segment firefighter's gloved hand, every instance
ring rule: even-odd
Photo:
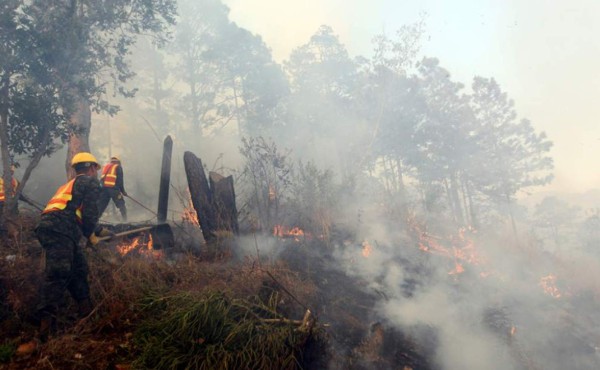
[[[93,233],[89,236],[88,241],[92,246],[93,246],[97,245],[100,241],[96,235],[97,234]]]
[[[104,227],[100,228],[100,229],[95,231],[92,235],[94,235],[97,237],[107,237],[109,238],[104,240],[108,240],[113,239],[111,238],[115,236],[115,233]]]

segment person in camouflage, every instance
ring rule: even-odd
[[[98,242],[98,236],[114,235],[107,230],[96,227],[99,217],[97,203],[100,192],[100,184],[97,177],[99,165],[94,156],[89,153],[83,152],[73,156],[72,165],[76,172],[76,177],[59,188],[44,210],[39,223],[35,231],[37,237],[45,251],[45,275],[43,285],[41,289],[41,299],[38,309],[38,314],[41,321],[39,335],[42,341],[46,340],[49,333],[54,325],[56,315],[63,302],[64,291],[68,290],[72,297],[78,302],[80,316],[86,316],[91,312],[92,308],[88,283],[88,265],[79,243],[82,236],[86,237],[93,246]]]
[[[8,231],[6,227],[4,215],[4,208],[6,199],[7,191],[14,195],[15,192],[20,182],[15,178],[14,179],[15,166],[11,164],[11,174],[12,178],[11,185],[5,188],[3,178],[0,178],[0,239],[4,239]],[[18,199],[25,202],[29,204],[35,204],[31,201],[25,195],[21,193]],[[18,214],[18,203],[16,204],[17,208],[16,210]],[[6,244],[7,240],[2,241]]]
[[[111,199],[119,210],[123,221],[127,221],[127,211],[124,198],[127,194],[124,187],[124,177],[123,170],[119,156],[112,156],[109,163],[104,166],[102,171],[101,180],[102,189],[100,194],[100,198],[98,202],[99,214],[102,216]]]

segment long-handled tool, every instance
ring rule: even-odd
[[[154,249],[167,248],[174,246],[174,239],[173,232],[170,226],[166,223],[160,223],[156,225],[151,227],[151,234],[153,238],[154,244]],[[152,210],[134,198],[128,195],[124,195],[128,198],[157,217],[158,217],[158,213]]]
[[[128,195],[123,195],[126,197],[132,200],[132,201],[140,206],[150,212],[156,216],[158,216],[156,212],[147,207],[143,204],[132,197]]]
[[[33,201],[28,197],[22,193],[19,199],[20,200],[35,208],[40,211],[43,211],[43,208],[35,202]]]
[[[130,235],[132,234],[150,230],[155,227],[153,226],[146,226],[148,227],[143,227],[118,233],[115,234],[111,236],[98,237],[98,241],[103,241],[110,240],[121,237]]]
[[[154,225],[141,227],[117,233],[111,236],[105,236],[97,238],[100,241],[106,241],[135,234],[147,231],[149,232],[152,238],[153,242],[153,248],[156,249],[168,248],[173,247],[174,243],[174,238],[173,231],[168,223]]]

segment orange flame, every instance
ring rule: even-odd
[[[425,231],[416,223],[412,223],[411,227],[417,234],[419,239],[418,244],[419,249],[428,253],[440,255],[454,260],[454,268],[447,273],[450,275],[458,275],[465,271],[465,263],[472,265],[485,265],[487,261],[481,256],[476,248],[473,240],[468,236],[467,231],[473,235],[477,231],[470,227],[463,227],[459,229],[456,235],[451,235],[446,238],[432,235]],[[481,272],[480,276],[485,277],[489,276],[490,272]],[[447,248],[443,243],[451,244]]]
[[[164,256],[164,250],[162,249],[154,249],[154,244],[153,239],[151,234],[149,234],[149,238],[147,244],[147,248],[141,249],[140,248],[139,253],[147,257],[154,258],[152,259],[158,260],[162,259]]]
[[[362,244],[362,253],[363,257],[368,258],[372,252],[373,249],[371,245],[365,239]]]
[[[151,234],[149,234],[146,242],[143,236],[139,236],[135,238],[131,241],[122,243],[117,246],[117,251],[123,256],[128,254],[135,250],[137,250],[139,254],[155,257],[158,255],[161,255],[157,257],[162,257],[162,250],[154,250],[154,242]]]
[[[191,197],[191,195],[188,189],[188,205],[184,208],[182,218],[182,220],[191,223],[192,225],[199,226],[199,221],[197,213],[194,207],[193,208],[193,203]]]
[[[539,284],[542,288],[543,289],[545,294],[552,296],[554,298],[560,298],[562,295],[560,291],[556,286],[557,278],[555,275],[551,274],[548,275],[541,278]]]
[[[297,227],[293,227],[288,233],[289,235],[296,236],[302,236],[304,235],[304,231],[301,229]]]
[[[305,232],[301,229],[298,227],[289,228],[289,227],[281,225],[275,225],[273,229],[273,235],[282,238],[294,238],[295,241],[300,241],[300,237],[301,237],[305,236]]]
[[[140,241],[141,237],[137,237],[130,242],[128,243],[122,243],[117,246],[117,249],[119,253],[123,256],[127,254],[138,247],[140,245]]]
[[[450,275],[455,275],[463,273],[465,270],[463,266],[459,262],[455,261],[455,268],[447,274]]]

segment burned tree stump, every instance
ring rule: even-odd
[[[184,163],[188,184],[193,206],[196,211],[202,232],[205,239],[208,242],[215,241],[217,230],[226,230],[238,235],[239,229],[237,219],[237,210],[235,202],[235,194],[232,176],[225,177],[215,172],[209,172],[210,184],[203,169],[202,161],[191,152],[184,152]]]
[[[171,159],[173,143],[171,137],[167,136],[164,141],[163,154],[162,161],[160,185],[159,191],[158,210],[157,215],[158,223],[165,223],[167,218],[168,202],[170,181],[171,163]]]
[[[215,172],[210,172],[209,174],[210,188],[213,195],[212,202],[218,229],[232,231],[236,236],[239,232],[237,217],[237,210],[235,202],[235,192],[233,182],[233,176],[225,177]]]
[[[211,193],[201,160],[191,152],[187,151],[184,154],[184,166],[187,178],[190,193],[193,206],[196,212],[201,229],[205,240],[208,242],[214,241],[216,238],[215,232],[217,229],[211,199]]]

